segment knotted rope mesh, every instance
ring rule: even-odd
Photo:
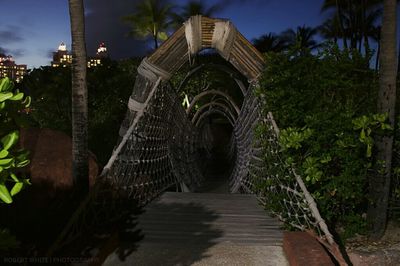
[[[253,193],[255,189],[252,184],[252,180],[249,174],[249,165],[254,152],[255,152],[253,144],[255,127],[260,119],[261,114],[260,109],[259,102],[253,93],[253,89],[251,86],[246,95],[242,104],[242,108],[238,118],[235,123],[233,131],[235,139],[236,153],[236,161],[231,176],[231,191],[236,194],[241,188],[244,193]]]
[[[235,125],[234,130],[236,149],[236,162],[231,177],[231,192],[255,193],[264,206],[283,221],[293,227],[303,231],[312,229],[316,231],[319,236],[328,241],[329,244],[334,244],[333,239],[324,221],[321,217],[314,201],[312,197],[306,188],[300,176],[296,174],[294,169],[285,162],[279,151],[280,149],[278,140],[279,130],[273,118],[271,112],[264,117],[262,111],[260,98],[255,96],[254,91],[256,85],[254,83],[248,91],[243,103],[241,112]],[[263,130],[260,133],[257,127],[262,126]]]
[[[193,190],[203,180],[197,164],[198,139],[196,131],[187,118],[185,112],[173,90],[166,82],[158,87],[149,103],[143,110],[143,115],[134,128],[108,172],[106,178],[114,189],[119,191],[129,198],[137,200],[141,204],[145,204],[173,185],[184,184]]]
[[[115,150],[94,188],[82,203],[60,235],[52,249],[67,239],[73,239],[81,232],[93,225],[96,216],[101,218],[97,221],[105,221],[99,214],[109,215],[120,213],[120,206],[115,207],[113,213],[110,206],[120,198],[135,201],[140,205],[144,205],[171,187],[181,185],[182,190],[194,191],[201,183],[203,179],[200,169],[202,162],[199,151],[211,152],[210,135],[199,136],[197,129],[188,118],[176,94],[167,82],[179,64],[186,56],[195,54],[203,47],[214,48],[247,78],[255,81],[261,72],[264,62],[262,58],[243,36],[239,34],[230,22],[203,18],[199,16],[190,19],[185,25],[185,30],[177,32],[185,35],[185,39],[178,35],[166,42],[158,54],[152,56],[152,60],[144,59],[138,70],[139,75],[136,79],[133,96],[129,103],[127,117],[121,127],[122,141]],[[239,116],[234,123],[233,136],[227,149],[228,157],[235,161],[231,176],[230,183],[232,192],[255,193],[263,204],[282,220],[300,230],[315,229],[320,236],[324,236],[330,244],[334,243],[332,237],[319,213],[315,203],[301,179],[290,166],[286,165],[279,152],[278,136],[279,132],[272,116],[262,114],[261,101],[254,93],[256,84],[252,83],[245,96]],[[256,135],[257,124],[262,124],[266,130]],[[153,88],[144,102],[145,94]],[[229,118],[227,113],[217,109]],[[86,223],[91,220],[91,224]]]

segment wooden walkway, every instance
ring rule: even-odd
[[[234,194],[183,193],[175,193],[167,192],[160,199],[152,203],[146,208],[146,212],[139,218],[139,228],[142,228],[145,237],[143,241],[150,241],[155,242],[165,241],[199,243],[206,240],[214,243],[227,241],[233,243],[241,244],[274,245],[281,245],[283,236],[280,227],[280,223],[276,219],[269,217],[265,211],[259,206],[254,195]]]
[[[239,194],[183,193],[166,192],[159,199],[154,201],[147,206],[144,213],[140,216],[136,228],[141,230],[143,238],[132,253],[121,261],[116,255],[110,255],[103,265],[286,265],[286,260],[283,255],[282,248],[283,233],[280,228],[281,224],[277,219],[269,217],[257,202],[255,196]]]

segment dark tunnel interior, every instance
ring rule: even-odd
[[[203,151],[201,155],[203,159],[202,164],[202,171],[204,178],[203,186],[201,186],[198,192],[229,193],[229,179],[234,163],[234,147],[231,147],[232,143],[231,140],[233,136],[233,127],[226,118],[220,115],[214,115],[207,116],[199,129],[203,143],[206,143],[206,147]]]

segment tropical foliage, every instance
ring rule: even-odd
[[[359,1],[325,0],[322,7],[322,12],[328,15],[328,19],[320,26],[314,29],[299,26],[296,31],[290,29],[278,35],[270,34],[262,36],[252,42],[261,52],[276,51],[283,51],[294,58],[301,55],[305,61],[310,50],[321,47],[329,43],[342,47],[343,53],[330,53],[340,64],[331,66],[330,76],[349,82],[341,87],[348,88],[343,99],[330,108],[329,102],[324,101],[318,90],[326,92],[326,88],[319,88],[314,94],[304,97],[304,93],[297,95],[301,100],[295,106],[290,104],[290,100],[283,99],[281,104],[286,105],[286,111],[291,114],[287,117],[295,117],[296,113],[301,117],[307,117],[302,110],[304,105],[309,106],[303,111],[312,110],[316,113],[309,117],[316,117],[317,110],[310,109],[312,97],[318,97],[318,101],[323,102],[322,110],[331,115],[329,121],[340,119],[350,125],[350,121],[345,119],[342,115],[350,110],[353,114],[350,116],[355,130],[360,130],[360,135],[356,145],[366,145],[367,150],[365,156],[369,158],[367,170],[356,178],[365,182],[364,196],[368,194],[368,200],[364,197],[364,205],[368,207],[368,211],[364,208],[368,218],[370,237],[377,239],[383,235],[387,216],[389,192],[391,190],[392,202],[396,202],[399,181],[398,166],[400,161],[397,159],[392,163],[392,147],[394,132],[395,127],[396,85],[396,62],[399,66],[400,57],[396,58],[396,0]],[[325,157],[320,162],[317,157],[307,158],[304,165],[308,170],[304,172],[308,180],[316,183],[324,175],[327,168]],[[296,144],[299,151],[302,143],[298,138],[310,129],[303,123],[301,127],[289,128],[287,133],[284,129],[283,134],[290,133],[285,140],[285,144],[290,146]],[[343,57],[346,52],[353,62],[363,62],[365,66],[358,65],[359,70],[366,76],[364,80],[371,80],[371,84],[364,84],[362,79],[357,78],[361,74],[352,72],[353,66],[344,64]],[[359,85],[369,88],[373,82],[376,88],[379,80],[379,95],[370,96],[370,90],[366,89],[365,94],[361,93],[356,97],[350,94]],[[371,102],[360,109],[357,106],[346,108],[337,113],[338,108],[349,101],[364,99],[368,96]],[[300,87],[304,79],[309,83],[322,84],[330,79],[319,79],[307,80],[307,75],[297,77]],[[316,43],[314,38],[318,32],[325,40],[322,44]],[[291,69],[295,72],[286,74],[294,80],[299,70]],[[321,132],[332,125],[324,121],[325,126],[318,128]],[[324,77],[319,66],[314,70],[322,77]],[[336,150],[318,141],[318,145]],[[377,71],[373,74],[370,67],[374,65]],[[309,142],[313,137],[306,137],[304,143]],[[375,51],[371,50],[371,43],[375,43]],[[346,73],[353,73],[353,76],[340,76]],[[354,114],[364,115],[356,120]],[[339,73],[338,72],[344,65],[347,69]],[[335,140],[335,136],[327,134],[331,140]],[[396,152],[398,149],[398,142],[394,141]],[[326,62],[327,56],[317,62]],[[390,184],[393,178],[395,182],[390,190]],[[341,95],[335,92],[332,99]],[[334,202],[339,206],[345,206],[340,202]],[[281,70],[284,74],[289,68]],[[313,179],[310,173],[318,177]],[[375,62],[370,61],[375,55]],[[350,219],[355,222],[355,215]],[[392,164],[395,168],[391,174]],[[322,209],[326,207],[322,201]],[[373,115],[364,112],[377,113]],[[356,192],[358,187],[352,187]],[[311,130],[313,136],[316,131]],[[325,171],[318,171],[319,167]],[[379,109],[374,110],[377,104]],[[271,75],[276,80],[277,76]],[[335,80],[332,84],[339,82]],[[282,110],[281,115],[286,112]],[[349,152],[348,158],[352,156]],[[292,52],[297,51],[297,55]]]
[[[382,17],[382,0],[367,1],[325,0],[320,11],[329,15],[328,17],[321,25],[314,28],[305,26],[300,26],[295,29],[288,29],[278,34],[269,33],[261,36],[253,40],[254,45],[262,52],[275,51],[282,51],[294,45],[309,49],[314,49],[320,47],[315,38],[318,34],[324,39],[323,42],[328,41],[339,44],[346,49],[357,50],[366,54],[371,54],[371,40],[377,44],[376,55],[376,68],[378,67],[378,63],[380,47],[380,21]]]
[[[253,44],[258,50],[259,51],[263,53],[270,52],[278,52],[283,51],[286,47],[287,45],[283,39],[275,34],[271,33],[269,33],[261,36],[257,38],[253,39]]]
[[[365,214],[368,202],[367,193],[367,178],[373,166],[373,156],[376,151],[373,137],[391,130],[384,115],[376,115],[377,81],[374,71],[367,67],[365,61],[369,60],[355,51],[341,51],[334,45],[325,48],[316,55],[298,51],[299,47],[290,49],[285,53],[268,53],[266,59],[268,64],[260,84],[260,93],[265,95],[265,111],[272,111],[281,131],[280,143],[282,155],[288,164],[294,165],[300,175],[304,177],[305,182],[315,198],[324,217],[331,226],[335,227],[346,237],[357,232],[364,232],[366,228]]]
[[[172,5],[165,0],[145,0],[140,2],[136,6],[136,11],[134,14],[130,15],[124,17],[123,20],[131,25],[132,28],[131,35],[141,38],[145,38],[149,37],[153,40],[154,44],[154,48],[157,49],[159,45],[159,41],[163,41],[167,39],[167,32],[171,25],[169,18],[172,13]]]
[[[331,25],[332,35],[343,40],[344,47],[347,47],[361,51],[363,43],[367,50],[369,46],[368,38],[373,37],[376,30],[376,24],[380,18],[382,13],[381,6],[382,0],[357,1],[335,0],[325,0],[321,10],[324,12],[331,12],[332,18],[329,20],[333,22]]]
[[[131,59],[118,62],[112,61],[104,61],[103,65],[88,70],[88,108],[89,112],[88,116],[89,148],[96,156],[99,162],[103,164],[106,163],[117,140],[119,127],[127,108],[127,104],[132,88],[139,59]],[[22,85],[29,90],[33,98],[32,105],[32,111],[31,115],[39,127],[60,130],[71,136],[71,69],[62,67],[55,68],[51,67],[42,67],[32,71],[29,75],[24,78]]]
[[[201,0],[192,0],[181,6],[173,5],[169,0],[142,0],[136,4],[134,13],[123,17],[124,21],[131,26],[131,30],[130,35],[136,37],[145,39],[150,37],[153,42],[155,50],[158,48],[160,42],[164,41],[168,38],[168,34],[171,30],[179,28],[188,18],[195,15],[214,16],[215,14],[223,9],[223,5],[219,3],[214,4],[210,6],[205,5]]]
[[[205,16],[210,17],[214,16],[215,14],[223,9],[223,5],[220,3],[213,4],[212,6],[208,7],[202,1],[198,0],[190,0],[192,1],[188,1],[185,5],[176,7],[174,12],[172,12],[171,17],[172,22],[175,28],[179,28],[184,22],[192,16],[197,15],[201,15]]]
[[[16,90],[14,90],[14,85],[8,78],[0,79],[0,117],[1,121],[0,132],[0,203],[4,203],[9,204],[13,202],[13,197],[22,190],[25,186],[29,184],[29,179],[23,177],[22,173],[18,173],[19,170],[29,164],[28,151],[18,148],[19,130],[24,124],[24,116],[30,104],[30,97],[25,97],[23,93]]]

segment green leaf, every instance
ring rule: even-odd
[[[18,131],[14,131],[10,133],[2,138],[0,141],[3,145],[3,149],[8,150],[15,144],[17,143],[19,136],[19,135]]]
[[[393,128],[390,124],[384,123],[381,124],[381,129],[386,130],[393,130]]]
[[[31,161],[27,159],[27,160],[22,161],[17,163],[16,166],[17,168],[21,168],[27,166],[30,162]]]
[[[11,193],[11,196],[13,196],[20,192],[24,186],[24,183],[22,182],[19,182],[15,183],[10,193]]]
[[[7,166],[11,164],[12,164],[12,163],[14,160],[14,158],[8,158],[4,159],[0,159],[0,165],[3,166]]]
[[[4,185],[6,184],[0,184],[0,200],[1,200],[6,203],[9,204],[13,202],[11,201],[13,201],[11,196],[6,186]]]
[[[27,96],[22,103],[26,108],[30,106],[31,102],[31,97],[29,96]]]
[[[364,129],[362,129],[360,133],[360,140],[361,142],[365,142],[366,137]]]
[[[366,155],[368,158],[371,157],[372,153],[372,145],[368,144],[367,146],[367,150]]]
[[[4,78],[0,80],[0,92],[8,90],[9,86],[10,86],[10,82],[9,78]]]
[[[0,151],[0,159],[2,159],[8,156],[9,152],[6,150],[4,149]]]
[[[10,98],[8,99],[14,101],[18,101],[23,99],[24,93],[17,93],[17,94]]]
[[[1,93],[0,91],[0,102],[4,102],[4,101],[13,97],[13,93],[11,92]]]
[[[14,173],[11,173],[10,175],[12,179],[16,182],[20,182],[20,181]]]
[[[158,37],[159,40],[164,41],[168,39],[168,36],[166,32],[159,32],[157,37]]]
[[[330,155],[325,155],[327,156],[322,157],[320,161],[320,162],[324,164],[330,162],[332,159]]]

